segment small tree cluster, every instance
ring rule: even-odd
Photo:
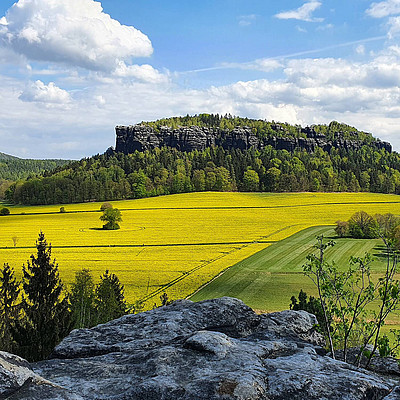
[[[358,211],[347,221],[337,221],[336,224],[335,231],[338,237],[346,237],[346,236],[359,239],[367,239],[378,238],[383,236],[399,243],[400,235],[400,218],[390,213],[382,215],[378,214],[371,216],[364,211]]]
[[[108,270],[100,277],[100,281],[96,286],[88,269],[84,269],[76,273],[75,280],[71,287],[70,300],[73,319],[75,328],[88,328],[100,323],[104,323],[126,314],[127,308],[124,296],[124,288],[115,274],[110,274]]]
[[[21,283],[16,280],[13,269],[6,263],[0,271],[0,350],[15,353],[31,361],[36,361],[48,357],[56,345],[74,328],[90,327],[124,315],[127,309],[124,297],[124,288],[115,274],[110,274],[107,270],[100,278],[100,282],[95,285],[89,271],[85,269],[77,273],[70,293],[67,293],[59,276],[58,265],[52,257],[52,249],[45,239],[45,235],[41,232],[36,243],[37,254],[32,254],[23,269],[23,278]]]
[[[36,361],[47,357],[58,342],[67,335],[71,329],[70,316],[68,309],[68,300],[63,294],[63,285],[59,277],[58,266],[51,256],[51,246],[47,244],[44,234],[40,233],[36,243],[37,255],[32,254],[29,261],[23,267],[23,276],[22,283],[16,282],[13,269],[6,263],[0,273],[0,310],[2,318],[1,339],[3,350],[15,352],[30,361]]]

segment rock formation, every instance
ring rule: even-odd
[[[233,148],[246,150],[252,147],[259,150],[269,145],[278,150],[286,150],[291,152],[298,148],[313,152],[318,146],[329,153],[332,148],[339,148],[357,150],[365,144],[354,135],[354,139],[345,139],[342,134],[337,134],[333,140],[329,140],[325,135],[319,134],[311,127],[302,128],[301,133],[306,137],[298,137],[279,135],[279,125],[276,125],[277,135],[262,138],[253,133],[249,127],[238,127],[230,131],[212,128],[194,126],[175,129],[168,127],[161,127],[159,132],[144,124],[130,126],[116,126],[116,151],[129,154],[137,150],[142,151],[167,146],[183,151],[203,150],[211,146],[221,146],[226,149]],[[371,144],[379,150],[383,148],[390,152],[393,151],[390,143],[377,140]]]
[[[78,400],[84,399],[153,400],[272,400],[339,399],[344,400],[371,399],[400,400],[400,389],[395,385],[399,378],[394,375],[382,377],[377,374],[328,358],[321,346],[322,338],[315,330],[316,318],[304,311],[286,311],[262,315],[257,315],[240,300],[228,297],[196,303],[185,300],[175,302],[171,305],[136,315],[129,315],[91,329],[74,330],[54,351],[51,359],[29,366],[23,359],[0,352],[0,399],[27,400],[65,399]]]

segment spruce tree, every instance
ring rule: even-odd
[[[71,326],[71,320],[68,308],[68,301],[66,297],[63,297],[63,285],[59,277],[58,266],[55,260],[51,260],[51,246],[47,244],[44,233],[40,232],[38,239],[36,242],[37,255],[32,254],[26,266],[23,266],[23,284],[24,294],[22,300],[22,308],[25,318],[17,326],[15,338],[20,346],[20,351],[21,355],[30,361],[36,361],[48,357],[55,346],[69,333]]]
[[[17,347],[15,342],[13,339],[13,329],[20,312],[20,306],[17,302],[20,291],[20,284],[16,279],[14,275],[14,271],[8,264],[4,264],[3,268],[0,271],[0,350],[10,352],[17,352]]]
[[[100,281],[95,290],[96,296],[95,302],[96,306],[97,318],[97,323],[104,323],[122,316],[126,314],[126,308],[127,308],[124,296],[124,287],[120,282],[118,278],[115,274],[110,274],[107,269],[104,274],[100,277]]]

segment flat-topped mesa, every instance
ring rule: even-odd
[[[250,127],[236,127],[230,131],[218,128],[193,126],[185,126],[174,129],[165,125],[156,130],[152,127],[144,124],[128,126],[116,126],[116,151],[128,154],[138,151],[143,151],[163,147],[170,147],[187,152],[195,150],[200,151],[212,146],[220,146],[226,149],[233,148],[243,150],[253,148],[260,150],[269,145],[278,150],[286,150],[292,153],[296,148],[304,149],[309,152],[313,152],[318,147],[328,152],[333,148],[351,150],[358,150],[366,143],[358,139],[355,132],[354,139],[345,137],[339,133],[335,133],[334,139],[328,139],[325,135],[318,133],[311,127],[301,128],[299,137],[284,135],[279,135],[279,124],[276,125],[277,135],[270,135],[262,137],[253,132]],[[391,153],[392,147],[390,143],[375,139],[370,145],[378,150],[383,149]]]

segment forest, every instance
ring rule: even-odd
[[[294,192],[311,191],[334,192],[355,192],[400,193],[400,157],[398,153],[390,153],[383,149],[377,150],[370,146],[364,145],[360,150],[332,149],[330,154],[318,148],[313,154],[300,149],[291,153],[268,146],[261,151],[232,149],[226,150],[220,147],[211,147],[203,151],[183,152],[170,148],[157,148],[153,150],[125,155],[121,153],[105,154],[83,159],[58,168],[39,177],[34,177],[14,183],[6,192],[6,197],[9,202],[17,204],[53,204],[140,198],[153,196],[198,191]]]

